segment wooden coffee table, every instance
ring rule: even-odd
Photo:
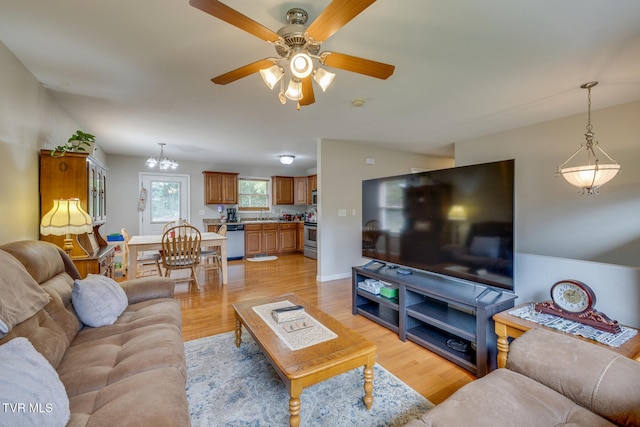
[[[249,301],[233,305],[236,320],[235,341],[237,348],[241,345],[242,325],[247,330],[262,350],[284,383],[290,396],[289,403],[289,426],[296,427],[300,426],[300,396],[304,388],[364,365],[364,394],[363,401],[367,409],[371,408],[373,401],[373,367],[375,360],[376,345],[321,311],[315,308],[294,294],[289,293],[280,296]],[[267,323],[254,311],[252,307],[284,300],[287,300],[294,304],[303,306],[308,314],[336,334],[336,338],[299,350],[293,351],[278,337]]]

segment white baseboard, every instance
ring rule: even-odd
[[[316,281],[320,282],[324,282],[343,279],[347,278],[351,278],[351,273],[349,272],[347,273],[343,273],[325,276],[316,276]]]

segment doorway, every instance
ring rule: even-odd
[[[163,226],[168,222],[174,220],[183,219],[190,220],[190,176],[179,174],[166,174],[140,173],[140,188],[146,190],[146,200],[144,204],[144,209],[140,210],[139,219],[139,229],[141,235],[161,234]]]

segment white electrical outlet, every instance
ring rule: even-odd
[[[198,213],[200,216],[204,216],[205,214],[205,210],[201,209],[203,210],[199,210]]]
[[[352,209],[352,216],[356,216],[356,209]]]

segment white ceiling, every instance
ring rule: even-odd
[[[578,86],[595,79],[601,83],[592,91],[593,110],[640,99],[640,0],[378,0],[324,43],[322,48],[395,65],[395,73],[386,81],[340,70],[326,94],[316,87],[316,103],[297,112],[293,101],[283,106],[256,74],[225,86],[212,84],[210,78],[276,53],[272,45],[190,6],[187,0],[0,0],[0,39],[48,90],[84,131],[95,134],[101,148],[108,153],[146,156],[158,152],[157,142],[167,143],[166,152],[174,158],[233,164],[276,164],[278,154],[293,153],[299,167],[315,167],[316,141],[321,138],[361,141],[400,150],[437,155],[452,155],[452,142],[504,130],[586,112],[586,92]],[[308,11],[310,23],[331,1],[225,0],[226,4],[274,31],[285,25],[286,10],[299,6]],[[365,105],[357,109],[350,104],[355,97],[365,99]]]

